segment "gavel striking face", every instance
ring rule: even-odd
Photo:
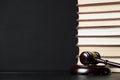
[[[80,56],[80,62],[85,65],[93,64],[97,64],[98,62],[94,59],[100,59],[101,58],[99,53],[97,52],[92,52],[84,51],[86,52],[82,52]]]
[[[106,60],[101,59],[101,57],[99,53],[98,52],[94,52],[84,51],[86,52],[82,52],[80,56],[79,55],[80,61],[81,63],[85,65],[94,65],[100,63],[108,64],[116,67],[120,67],[120,63],[118,63]]]

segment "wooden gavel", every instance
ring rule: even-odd
[[[106,60],[102,59],[101,58],[100,54],[97,52],[93,52],[85,51],[83,52],[82,52],[80,56],[79,55],[80,61],[81,63],[85,65],[94,65],[99,63],[103,63],[107,65],[107,64],[112,66],[119,67],[120,69],[120,63],[118,63]]]

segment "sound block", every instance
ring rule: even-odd
[[[70,70],[72,74],[76,74],[87,75],[107,75],[111,73],[111,70],[105,66],[89,65],[90,66],[79,65],[75,65],[70,69],[72,70]]]

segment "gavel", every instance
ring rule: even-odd
[[[114,66],[120,68],[120,63],[118,63],[106,60],[102,59],[101,58],[100,54],[98,52],[94,51],[94,52],[85,51],[81,53],[80,56],[77,57],[81,60],[79,61],[84,65],[75,65],[71,68],[71,72],[74,74],[79,74],[86,75],[90,74],[95,75],[107,75],[111,73],[111,69],[110,71],[109,67],[105,66],[108,65]],[[99,63],[102,63],[106,65],[95,65]]]
[[[119,67],[120,69],[120,63],[118,63],[106,60],[102,59],[101,58],[100,54],[97,52],[93,52],[85,51],[83,52],[82,52],[80,56],[79,55],[80,61],[81,63],[85,65],[94,65],[99,63],[103,63],[107,65],[107,64],[112,66]]]

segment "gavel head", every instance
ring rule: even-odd
[[[99,53],[97,52],[93,52],[86,51],[82,52],[80,56],[79,55],[80,61],[81,63],[85,65],[87,65],[94,64],[94,65],[98,63],[96,60],[96,59],[100,59],[101,58]]]

